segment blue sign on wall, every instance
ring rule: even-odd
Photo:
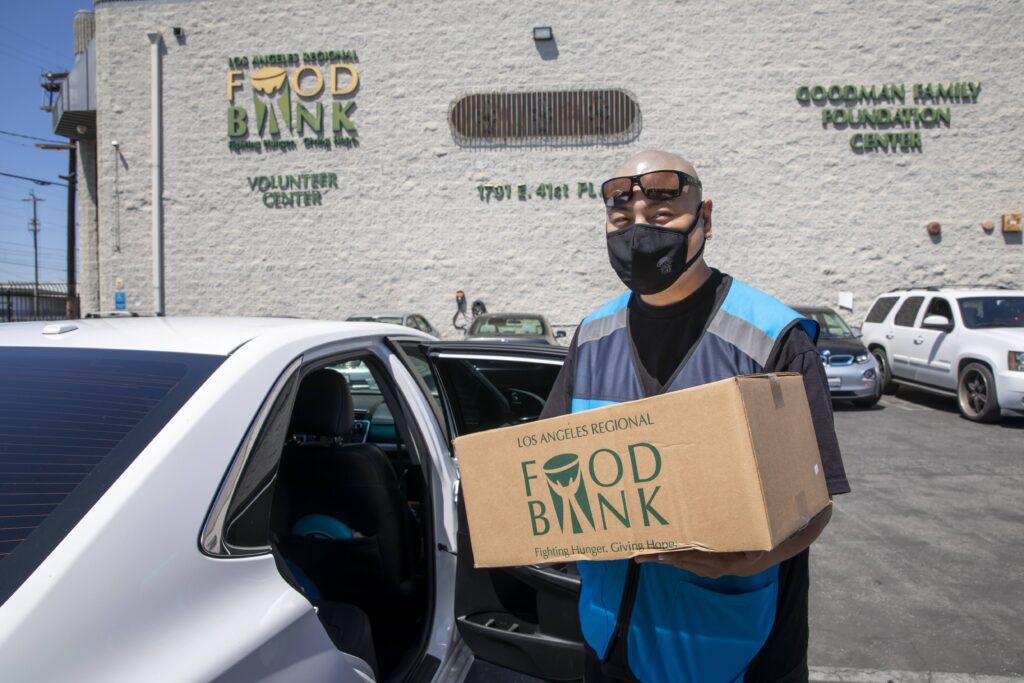
[[[126,293],[123,291],[115,291],[115,310],[126,310]]]

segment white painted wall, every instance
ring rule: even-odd
[[[979,283],[1024,286],[1024,248],[1019,237],[1000,233],[1000,215],[1024,209],[1021,77],[1024,61],[1017,34],[1024,21],[1024,5],[1016,1],[839,3],[659,2],[314,2],[303,0],[253,0],[244,4],[196,1],[97,3],[99,260],[82,258],[83,282],[98,279],[103,309],[112,308],[115,277],[124,277],[129,308],[147,310],[151,303],[148,28],[163,31],[167,314],[280,314],[339,319],[358,309],[419,309],[441,330],[449,330],[455,289],[485,300],[491,310],[540,310],[556,323],[573,323],[622,289],[605,258],[602,205],[587,199],[480,202],[477,184],[600,181],[625,157],[644,148],[664,148],[692,158],[715,205],[714,239],[705,251],[708,262],[792,303],[834,305],[839,291],[853,291],[857,322],[876,293],[909,283]],[[355,48],[361,80],[354,117],[361,143],[359,148],[236,155],[227,149],[225,88],[229,56]],[[623,87],[635,94],[643,113],[643,133],[629,145],[492,150],[457,148],[445,118],[454,98],[479,91]],[[947,82],[981,81],[977,103],[951,104],[952,127],[923,131],[922,153],[854,154],[848,143],[851,132],[822,128],[819,108],[796,102],[798,85]],[[248,190],[248,176],[334,171],[341,182],[320,207],[272,211]],[[532,39],[532,26],[552,25],[559,55],[544,61]],[[943,226],[941,242],[930,240],[924,226],[933,219]],[[90,287],[82,287],[83,311],[100,307]],[[185,42],[175,41],[170,27],[184,27]],[[111,140],[119,140],[122,159],[115,160]],[[979,227],[986,218],[997,225],[990,234]]]

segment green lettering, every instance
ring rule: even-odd
[[[307,109],[301,104],[297,105],[298,134],[302,135],[306,125],[319,134],[323,132],[323,104],[319,102],[316,105],[315,114]]]
[[[550,523],[545,516],[545,504],[541,501],[529,501],[529,506],[533,536],[538,536],[547,534],[550,529]],[[543,522],[543,530],[538,528],[538,522]]]
[[[525,491],[528,498],[533,495],[530,486],[530,480],[539,478],[535,475],[529,475],[527,469],[528,465],[536,464],[536,460],[522,461],[521,467],[523,475]],[[336,183],[333,187],[337,187]],[[334,173],[329,175],[334,176]]]
[[[651,526],[650,522],[649,513],[655,517],[662,525],[668,525],[667,520],[660,515],[652,506],[653,501],[660,489],[660,486],[656,486],[648,500],[645,496],[645,490],[642,488],[638,488],[638,493],[640,501],[641,511],[643,516],[644,526]]]
[[[652,445],[647,443],[639,443],[628,446],[633,475],[635,483],[644,483],[652,481],[660,474],[661,466],[661,459],[660,454],[656,448]],[[637,448],[647,449],[653,457],[653,470],[649,477],[642,478],[639,471],[639,466],[637,456]]]
[[[626,528],[631,528],[628,513],[625,491],[618,491],[621,498],[622,511],[621,514],[602,494],[598,493],[597,495],[601,517],[602,526],[606,531],[608,528],[607,519],[605,515],[606,508],[614,517],[618,519],[622,526]]]
[[[346,131],[355,132],[356,128],[349,118],[349,113],[355,105],[355,101],[349,101],[344,103],[338,102],[334,102],[332,108],[332,129],[335,133],[340,132],[343,127]]]
[[[240,137],[248,134],[247,119],[247,112],[243,107],[229,106],[227,111],[228,117],[228,133],[229,137]]]

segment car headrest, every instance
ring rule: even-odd
[[[353,403],[348,383],[343,375],[331,369],[324,368],[307,375],[302,381],[295,402],[289,431],[293,434],[298,433],[326,437],[340,436],[351,432],[353,421]]]

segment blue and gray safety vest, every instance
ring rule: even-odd
[[[643,682],[678,681],[715,682],[741,680],[748,666],[765,643],[774,625],[778,592],[778,565],[751,577],[728,576],[713,580],[665,564],[622,561],[579,561],[578,568],[582,583],[579,612],[583,634],[590,647],[604,660],[613,641],[624,637],[631,672]],[[762,372],[776,343],[793,326],[801,324],[815,341],[818,326],[772,297],[737,280],[726,279],[727,293],[694,347],[663,391],[675,391],[740,375]],[[627,323],[629,291],[585,317],[579,329],[572,406],[573,412],[646,397],[633,363]]]

